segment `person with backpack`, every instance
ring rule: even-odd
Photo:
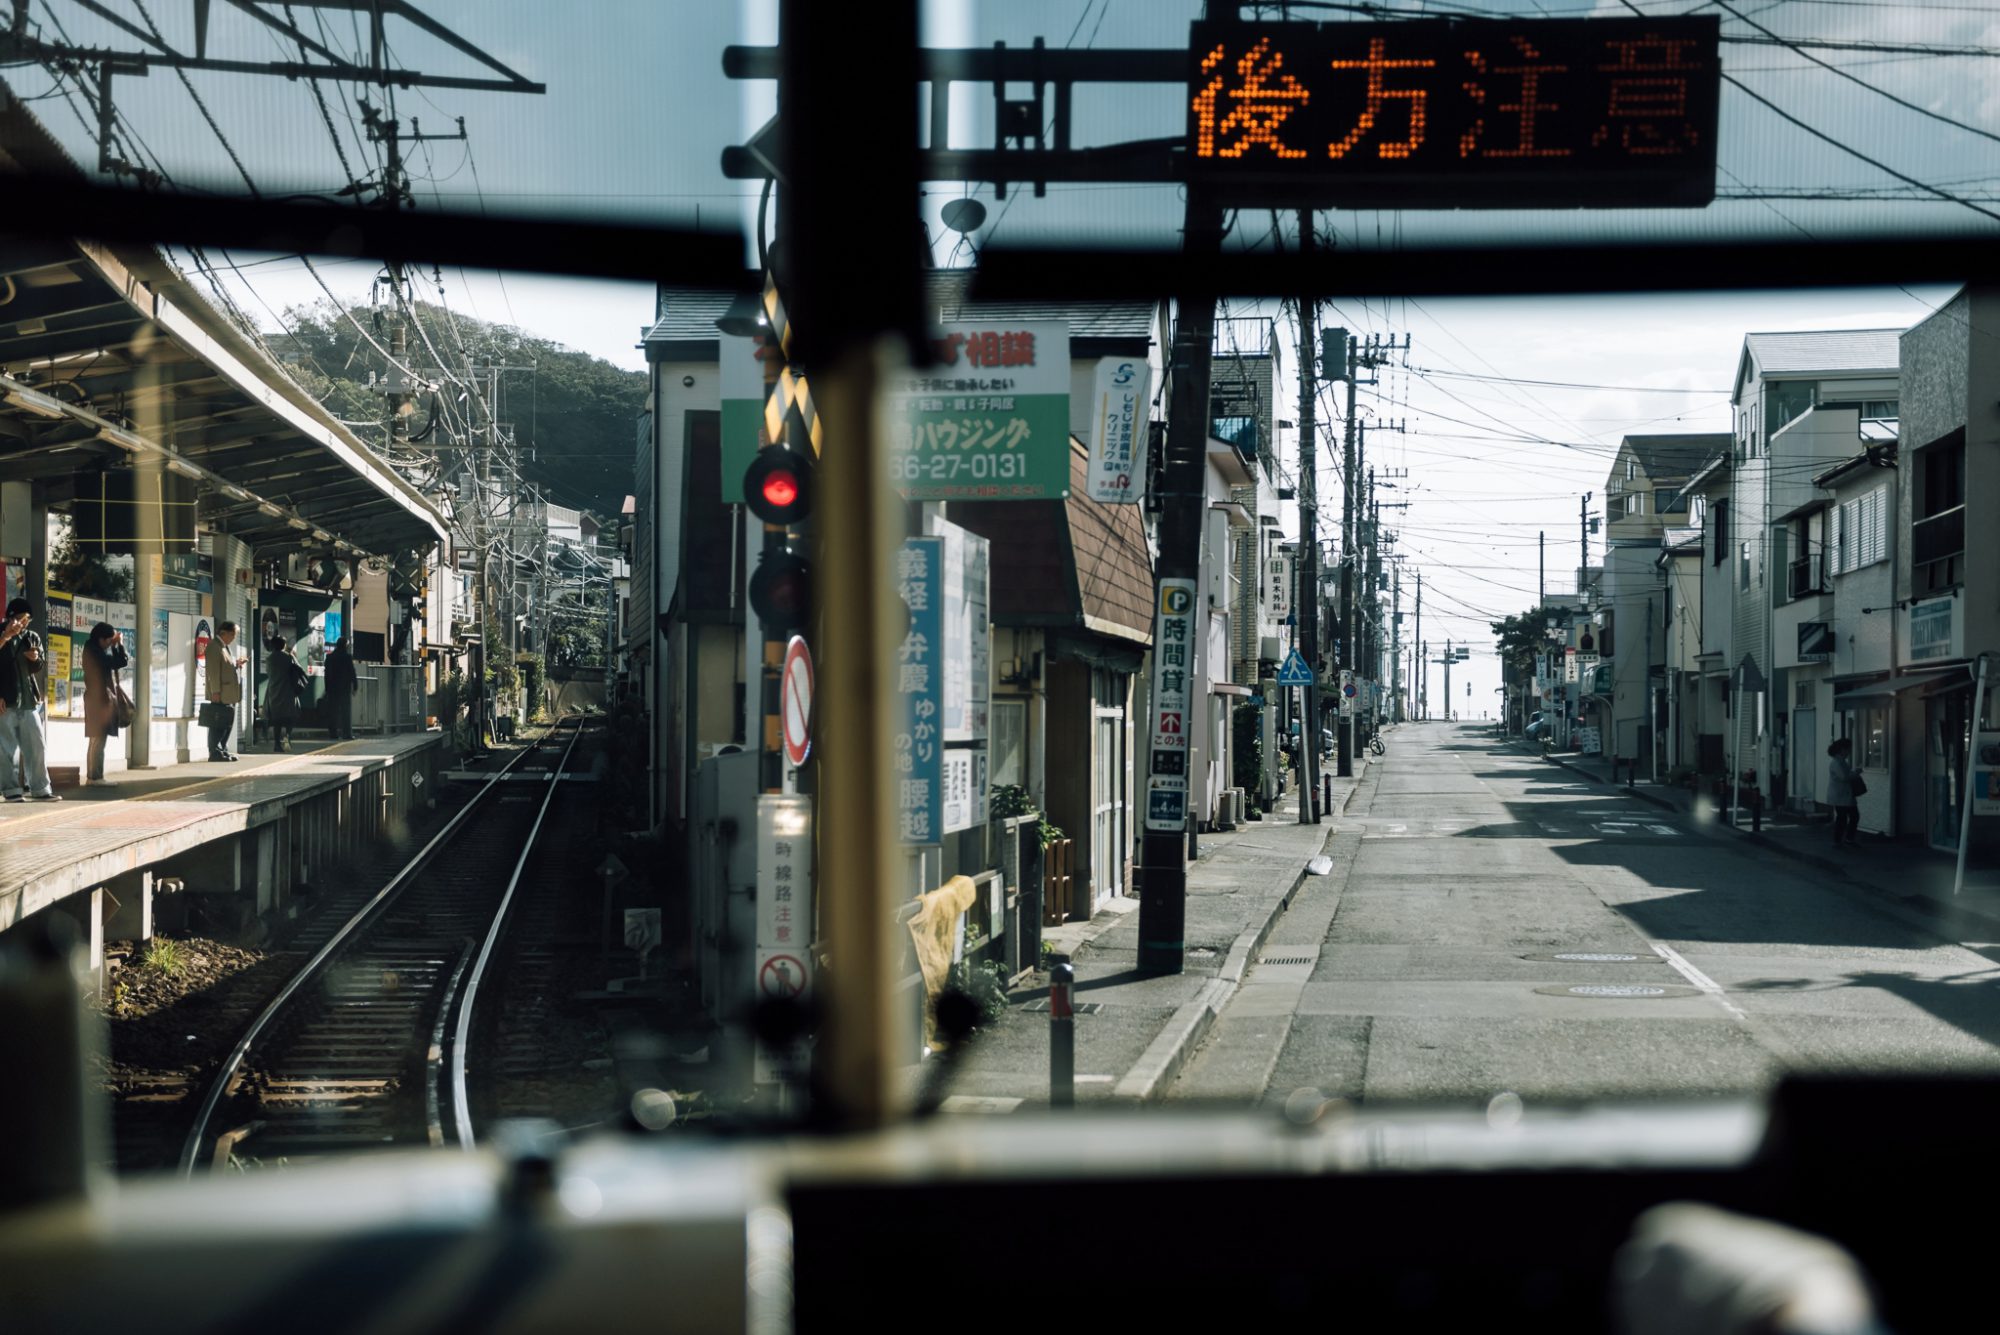
[[[5,768],[0,787],[7,802],[62,800],[53,790],[46,761],[44,676],[46,669],[42,638],[30,628],[31,606],[26,598],[16,598],[8,605],[5,626],[0,628],[0,765]]]

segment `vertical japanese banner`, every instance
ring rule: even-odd
[[[941,583],[943,541],[937,538],[906,538],[897,560],[898,591],[909,610],[909,628],[897,654],[897,690],[904,708],[893,744],[898,790],[899,836],[904,845],[939,844],[944,833],[942,803],[943,769],[941,641],[943,637]]]
[[[1195,581],[1190,579],[1162,579],[1156,608],[1151,689],[1150,759],[1146,817],[1147,831],[1177,834],[1185,829],[1187,818],[1189,737],[1191,728],[1197,725],[1193,709]]]
[[[1141,500],[1144,488],[1142,443],[1150,413],[1150,366],[1143,359],[1101,358],[1095,371],[1089,451],[1088,494],[1094,502],[1131,505]]]

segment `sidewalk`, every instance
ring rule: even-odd
[[[1915,842],[1864,836],[1859,848],[1835,850],[1828,821],[1804,821],[1789,813],[1766,813],[1761,832],[1753,832],[1747,811],[1733,829],[1707,799],[1699,802],[1690,790],[1640,780],[1627,786],[1622,768],[1617,784],[1612,781],[1610,763],[1601,757],[1544,752],[1545,760],[1646,801],[1690,817],[1695,829],[1719,837],[1731,836],[1807,864],[1920,914],[1959,935],[1974,933],[2000,940],[2000,872],[1969,866],[1963,894],[1953,897],[1956,857]]]
[[[1326,850],[1368,768],[1365,755],[1355,777],[1333,780],[1333,816],[1313,826],[1298,823],[1296,789],[1281,800],[1277,810],[1234,831],[1200,836],[1198,860],[1188,866],[1185,969],[1178,975],[1153,976],[1138,973],[1139,917],[1137,898],[1120,899],[1085,923],[1044,930],[1055,951],[1069,951],[1074,972],[1076,1102],[1148,1100],[1162,1094],[1238,986],[1253,957],[1306,878],[1306,863]],[[1050,1031],[1046,974],[1035,974],[1013,994],[1009,1011],[972,1041],[948,1087],[943,1111],[998,1113],[1048,1101]]]

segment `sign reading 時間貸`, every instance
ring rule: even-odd
[[[1067,498],[1070,484],[1069,396],[1071,387],[1067,322],[998,319],[947,324],[936,334],[936,364],[914,370],[890,387],[892,402],[891,480],[905,498],[921,500],[1030,500]]]
[[[1701,206],[1713,200],[1720,73],[1717,15],[1640,18],[1452,20],[1310,24],[1199,22],[1192,25],[1187,167],[1189,178],[1216,187],[1223,202],[1354,208]]]
[[[1189,736],[1197,723],[1195,692],[1196,581],[1185,579],[1162,579],[1159,588],[1159,605],[1156,609],[1151,688],[1150,768],[1145,827],[1149,831],[1178,832],[1185,829],[1187,816]]]

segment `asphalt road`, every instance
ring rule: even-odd
[[[1504,1092],[1539,1101],[1729,1095],[1762,1091],[1786,1068],[2000,1070],[2000,944],[1948,941],[1870,891],[1661,810],[1498,742],[1487,727],[1432,724],[1398,728],[1353,803],[1334,842],[1336,874],[1309,880],[1171,1093],[1178,1098],[1278,1102],[1302,1088],[1357,1101],[1485,1102]]]

